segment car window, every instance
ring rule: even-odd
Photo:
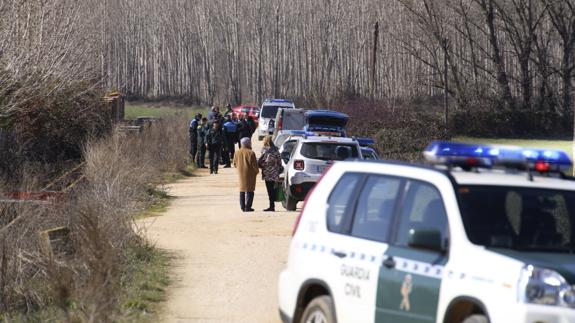
[[[295,140],[291,141],[286,141],[283,146],[283,151],[286,151],[290,153],[290,155],[293,150],[293,149],[297,143],[297,141]]]
[[[573,253],[575,249],[575,192],[547,189],[498,186],[479,186],[471,185],[459,187],[458,191],[461,214],[467,235],[472,243],[494,248],[503,248],[524,251],[547,251]]]
[[[275,118],[277,113],[278,109],[282,107],[279,106],[263,106],[261,112],[261,117],[264,118]]]
[[[388,240],[389,229],[392,221],[393,213],[401,182],[401,179],[379,176],[373,176],[368,179],[360,195],[353,221],[351,235],[358,237],[383,242]]]
[[[406,185],[406,191],[405,199],[402,205],[402,210],[400,214],[399,225],[397,232],[396,244],[400,246],[407,246],[411,229],[437,229],[441,233],[442,241],[446,241],[448,232],[447,217],[443,202],[439,191],[432,185],[427,183],[416,181],[408,181]]]
[[[351,158],[357,158],[359,154],[358,151],[357,146],[353,144],[335,143],[305,143],[302,145],[301,152],[302,156],[312,159],[325,160],[338,160],[342,159],[337,155],[337,147],[343,146],[344,147],[349,147],[351,150]]]
[[[331,193],[328,202],[329,205],[327,213],[327,226],[329,231],[340,233],[344,233],[349,222],[350,218],[350,211],[352,208],[354,192],[361,177],[359,174],[353,174],[350,173],[343,175]]]

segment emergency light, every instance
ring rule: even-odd
[[[473,168],[477,167],[490,168],[497,166],[503,166],[508,168],[525,169],[532,170],[543,173],[555,171],[567,171],[573,164],[569,157],[565,152],[560,150],[538,149],[525,148],[510,146],[499,146],[472,144],[444,141],[434,141],[424,150],[424,157],[429,161],[436,164],[442,164],[448,166],[458,166],[464,168]]]

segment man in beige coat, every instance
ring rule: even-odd
[[[254,210],[252,206],[254,198],[254,194],[256,183],[256,179],[259,172],[259,169],[256,156],[252,149],[251,140],[246,137],[240,140],[242,148],[237,151],[236,152],[233,159],[234,165],[238,170],[240,189],[240,205],[243,212],[253,212]]]

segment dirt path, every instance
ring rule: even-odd
[[[275,207],[281,211],[269,214],[260,211],[267,207],[267,195],[263,181],[258,177],[253,213],[242,213],[239,206],[236,169],[220,169],[219,175],[211,175],[205,170],[198,171],[191,177],[170,186],[170,194],[176,197],[164,216],[144,220],[149,238],[159,247],[174,253],[177,257],[172,274],[174,281],[168,293],[168,298],[162,317],[162,322],[279,322],[277,306],[277,276],[286,263],[290,237],[296,213],[286,213],[278,202]],[[259,154],[262,145],[256,141],[254,149]]]

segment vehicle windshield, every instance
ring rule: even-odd
[[[292,140],[290,141],[286,141],[283,145],[283,151],[285,151],[291,153],[293,149],[297,143],[297,141],[296,140]]]
[[[244,113],[248,113],[250,112],[250,108],[248,107],[243,107],[242,109],[241,107],[241,112]]]
[[[342,160],[337,155],[336,149],[341,146],[351,148],[351,158],[358,158],[358,151],[357,146],[352,144],[334,143],[304,143],[301,149],[301,153],[304,157],[312,159],[325,160]]]
[[[525,251],[574,252],[575,228],[575,192],[547,189],[489,186],[461,186],[458,190],[459,201],[463,221],[467,235],[472,243],[487,247],[511,249]]]
[[[348,120],[345,118],[338,117],[322,116],[315,116],[311,117],[308,117],[308,123],[310,127],[319,126],[329,126],[343,128],[346,126]]]
[[[287,107],[273,106],[265,105],[267,106],[263,106],[261,112],[261,117],[264,118],[275,118],[276,115],[279,108],[285,108]]]

